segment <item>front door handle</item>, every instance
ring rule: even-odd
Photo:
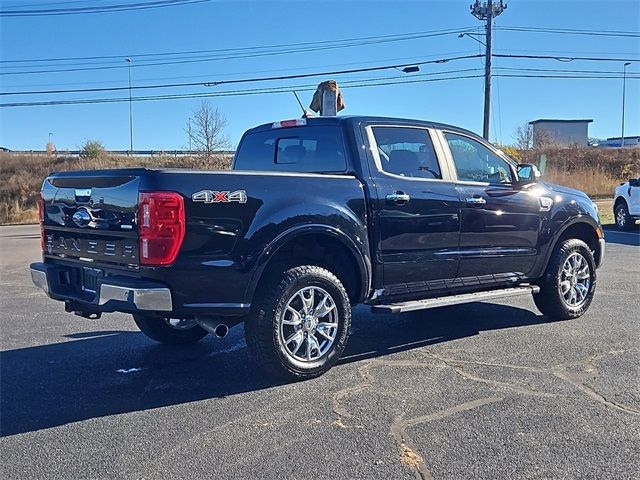
[[[486,204],[487,203],[485,199],[481,197],[472,197],[466,199],[466,204],[469,206],[481,206]]]
[[[392,194],[387,195],[385,199],[389,202],[392,202],[397,204],[400,203],[405,203],[409,201],[410,199],[410,195],[400,191],[397,191]]]

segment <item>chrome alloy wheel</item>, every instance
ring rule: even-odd
[[[329,293],[322,288],[313,286],[301,289],[291,296],[278,320],[280,340],[285,349],[286,354],[296,361],[306,363],[318,360],[328,352],[335,341],[338,330],[338,312],[335,302]]]
[[[625,210],[623,206],[621,206],[617,208],[616,213],[616,221],[619,228],[624,228],[626,223],[626,214]]]
[[[168,318],[164,318],[164,321],[171,327],[177,330],[187,330],[192,328],[198,325],[194,319],[188,319]]]
[[[589,265],[585,257],[580,252],[573,252],[568,256],[563,265],[560,274],[559,291],[566,304],[573,308],[581,306],[586,301],[590,286],[591,274]]]

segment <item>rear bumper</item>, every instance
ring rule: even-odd
[[[170,289],[163,285],[140,279],[121,276],[109,276],[99,280],[95,292],[82,290],[78,281],[76,270],[65,266],[37,262],[30,265],[31,276],[33,284],[40,288],[52,299],[67,302],[67,306],[78,307],[67,309],[100,312],[109,312],[120,311],[134,313],[140,311],[148,311],[165,312],[173,310],[173,303]]]

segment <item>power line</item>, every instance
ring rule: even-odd
[[[495,76],[503,77],[522,78],[547,78],[570,79],[619,79],[623,78],[623,74],[615,74],[595,76],[593,75],[584,75],[572,74],[554,75],[550,74],[548,75],[540,74],[536,75],[532,74],[496,74]],[[634,77],[630,77],[627,74],[627,78],[640,79],[640,76]]]
[[[265,81],[284,80],[322,76],[347,74],[383,70],[394,69],[404,65],[397,64],[382,66],[370,67],[355,69],[319,72],[304,74],[269,77],[262,77],[243,79],[223,80],[215,82],[193,82],[131,86],[132,90],[172,88],[198,86],[204,86],[208,83],[219,85],[238,83],[249,83]],[[40,90],[9,92],[0,92],[0,96],[25,95],[35,95],[77,93],[92,93],[130,90],[128,86],[120,87],[106,87],[52,90]],[[522,72],[541,72],[607,75],[618,75],[619,71],[605,70],[550,69],[540,68],[508,67],[494,67],[495,70]],[[412,75],[412,77],[449,73],[457,73],[478,70],[474,68],[451,71],[425,73]],[[465,58],[481,57],[484,55],[475,55],[471,56],[455,57],[429,61],[433,63],[444,63]],[[418,62],[417,65],[423,65],[428,62]],[[635,73],[627,73],[631,76],[639,75]]]
[[[44,3],[29,3],[27,7],[45,6],[49,7],[54,6],[85,3],[90,3],[96,0],[69,0],[67,1],[46,2]],[[16,5],[5,5],[5,8],[15,8],[18,6],[24,7],[25,5],[24,1]]]
[[[627,62],[639,62],[640,59],[607,57],[594,57],[572,56],[550,55],[526,55],[504,54],[493,54],[494,57],[507,58],[544,59],[549,59],[568,62],[576,60],[587,61],[604,61]],[[260,56],[268,56],[289,53],[296,53],[339,48],[343,48],[343,46],[329,46],[310,49],[300,50],[293,50],[281,52],[269,52],[239,56],[221,57],[204,60],[182,60],[171,62],[162,62],[142,64],[138,64],[137,67],[180,64],[207,61],[213,61],[231,59],[246,58]],[[110,66],[108,67],[98,67],[34,71],[20,72],[0,72],[0,75],[10,75],[33,74],[83,71],[92,70],[98,70],[128,68],[125,66]],[[356,44],[345,46],[357,46]]]
[[[259,70],[255,70],[236,72],[222,73],[216,74],[221,77],[230,77],[246,75],[268,74],[282,72],[286,72],[307,71],[315,68],[317,69],[321,68],[325,69],[359,65],[371,65],[389,63],[393,62],[397,64],[410,65],[417,61],[433,58],[437,58],[444,55],[465,55],[475,53],[468,50],[445,52],[435,55],[404,57],[397,57],[364,61],[300,67]],[[3,89],[18,89],[74,86],[88,88],[87,85],[101,85],[106,86],[110,84],[117,85],[123,84],[123,80],[101,80],[96,81],[53,83],[19,84],[15,84],[11,85],[3,84]],[[211,77],[210,74],[201,74],[194,75],[169,76],[146,78],[139,79],[139,83],[146,82],[165,82],[171,80],[177,80],[200,79],[203,83]]]
[[[548,59],[568,62],[577,60],[584,61],[597,61],[636,62],[640,62],[640,59],[634,58],[633,59],[627,58],[599,57],[566,56],[540,55],[526,55],[504,54],[493,54],[494,57],[507,58],[530,59]]]
[[[49,94],[103,92],[128,90],[129,88],[138,90],[145,89],[170,88],[197,86],[215,86],[228,84],[249,83],[268,81],[278,81],[313,77],[320,76],[338,75],[396,69],[405,65],[403,64],[366,67],[351,69],[319,72],[299,74],[249,78],[241,79],[222,80],[209,82],[195,82],[164,84],[147,85],[127,87],[106,87],[77,89],[55,90],[26,91],[18,92],[1,92],[0,96],[15,95],[28,95]],[[443,58],[432,60],[426,60],[412,63],[416,65],[440,64],[473,58],[477,58],[482,55],[466,55],[462,56]]]
[[[0,17],[20,17],[51,16],[86,14],[118,12],[137,10],[146,10],[174,6],[182,6],[208,2],[212,0],[154,0],[156,1],[139,2],[135,3],[104,5],[83,7],[38,9],[0,10]]]
[[[269,81],[287,80],[320,76],[338,75],[395,69],[404,66],[404,64],[393,64],[380,66],[366,67],[354,69],[338,70],[289,75],[213,81],[214,82],[191,82],[156,84],[132,86],[131,89],[136,90],[201,86],[215,86],[227,84],[246,83]],[[120,87],[105,87],[70,89],[44,90],[35,90],[12,92],[0,92],[0,96],[23,95],[32,95],[109,92],[128,90],[128,86]],[[617,74],[620,72],[614,71],[587,70],[553,69],[508,67],[495,67],[499,70],[525,71],[532,72],[578,73],[591,74]],[[414,62],[415,65],[437,64],[460,60],[484,57],[478,53],[477,55],[467,55]],[[509,56],[513,58],[520,58],[520,56]],[[546,58],[552,58],[557,59],[558,57],[541,57]],[[603,60],[593,58],[588,60]],[[493,56],[502,56],[497,54]]]
[[[138,62],[134,68],[194,63],[262,57],[266,57],[296,53],[305,53],[343,48],[381,44],[386,43],[434,37],[459,33],[459,29],[450,29],[434,33],[426,33],[409,36],[405,35],[397,35],[391,38],[385,36],[336,41],[320,42],[309,42],[297,44],[289,44],[287,49],[260,51],[254,50],[268,47],[248,47],[240,49],[234,49],[236,53],[222,54],[223,53],[209,55],[188,57],[181,59],[169,59],[165,61],[153,61],[146,63]],[[87,71],[119,69],[127,67],[122,65],[107,65],[101,66],[22,71],[14,72],[1,71],[0,75],[48,74],[53,73]],[[29,68],[29,66],[20,66],[16,67],[3,67],[3,70],[7,68]],[[31,68],[45,68],[39,65]],[[139,58],[134,55],[126,58]],[[124,57],[120,57],[120,63]]]
[[[127,68],[120,64],[123,57],[137,59],[136,67],[145,67],[206,62],[312,52],[317,51],[413,40],[459,33],[469,29],[464,27],[439,30],[352,38],[347,39],[312,42],[303,42],[263,46],[254,46],[237,48],[198,50],[133,54],[75,57],[61,57],[53,58],[0,60],[4,67],[0,75],[21,75],[117,69]],[[49,65],[22,65],[26,63],[40,63],[42,62],[66,62]],[[12,72],[5,69],[26,68],[38,68],[38,70],[32,70]],[[629,33],[610,31],[614,34]],[[530,28],[528,27],[507,27],[511,28]],[[179,57],[164,59],[161,57]],[[85,63],[67,63],[78,61]],[[606,32],[601,30],[598,34]]]
[[[516,71],[543,72],[571,73],[601,74],[618,74],[621,72],[617,71],[587,70],[559,69],[530,68],[519,67],[493,67],[497,70]],[[627,73],[627,75],[640,75],[640,73]]]
[[[556,34],[579,35],[594,36],[617,37],[640,38],[640,32],[628,31],[595,30],[581,29],[552,28],[546,27],[511,26],[496,26],[495,29],[503,31],[524,32]]]
[[[103,60],[114,59],[121,60],[125,57],[135,59],[138,61],[144,57],[171,56],[188,55],[202,53],[229,53],[245,51],[253,51],[257,49],[274,49],[301,46],[312,46],[345,42],[384,39],[393,39],[397,38],[436,34],[460,33],[462,31],[468,30],[469,27],[452,28],[424,31],[357,37],[319,41],[299,42],[279,44],[263,45],[256,45],[243,47],[214,49],[206,49],[182,51],[159,52],[134,54],[132,53],[75,57],[67,57],[28,59],[0,60],[0,64],[9,63],[21,63],[82,60]]]
[[[164,100],[221,97],[285,93],[289,93],[293,90],[300,91],[315,91],[317,86],[313,84],[252,89],[233,90],[211,93],[195,93],[173,94],[139,97],[133,97],[132,102]],[[453,80],[481,78],[485,75],[463,75],[437,78],[396,80],[374,79],[343,82],[343,89],[408,84],[412,84]],[[14,102],[0,104],[0,108],[89,104],[129,102],[129,97],[108,98],[40,101],[36,102]],[[512,74],[495,74],[496,77],[515,78],[560,79],[617,79],[622,78],[622,74],[605,76],[556,75]],[[640,77],[630,77],[626,78],[640,79]]]
[[[387,38],[408,36],[409,37],[435,33],[463,33],[475,27],[460,27],[437,30],[409,32],[401,34],[393,34],[352,38],[332,40],[317,42],[299,42],[295,43],[222,49],[209,49],[133,54],[129,52],[116,55],[104,55],[24,59],[0,60],[0,64],[15,63],[28,63],[85,60],[106,60],[113,59],[120,60],[125,57],[139,59],[146,57],[173,56],[207,53],[226,53],[250,50],[261,49],[323,44],[350,41]],[[548,31],[553,32],[572,34],[595,34],[608,36],[631,35],[640,37],[640,33],[629,31],[565,29],[542,27],[512,26],[494,26],[495,30],[530,31],[544,33]],[[61,3],[74,3],[72,2],[57,2]]]
[[[234,90],[211,93],[194,93],[161,95],[141,97],[132,97],[133,102],[142,101],[220,97],[266,94],[283,93],[289,93],[293,90],[299,91],[315,91],[318,86],[314,84],[280,87]],[[1,108],[12,107],[37,106],[64,105],[110,103],[114,103],[129,102],[129,97],[115,97],[113,98],[81,99],[69,100],[58,100],[35,102],[16,102],[0,104]],[[375,79],[370,80],[378,83],[361,83],[368,80],[360,80],[359,83],[343,82],[342,88],[352,88],[368,86],[379,86],[409,83],[420,83],[471,78],[479,78],[481,75],[471,75],[467,76],[459,76],[413,80],[401,80],[379,81]]]

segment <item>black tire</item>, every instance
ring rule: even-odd
[[[336,364],[347,344],[351,319],[351,307],[347,293],[340,281],[334,274],[320,266],[297,266],[270,278],[258,293],[250,315],[245,321],[245,336],[249,352],[256,365],[267,373],[275,377],[288,380],[303,380],[320,376]],[[334,335],[333,343],[329,345],[324,353],[315,360],[298,361],[286,345],[296,346],[298,342],[287,344],[281,332],[281,319],[284,319],[286,308],[298,293],[310,287],[315,287],[311,295],[324,291],[330,295],[331,301],[336,310],[330,314],[337,324],[335,330],[330,330]],[[317,335],[315,328],[311,331],[301,331],[301,343],[306,346],[301,352],[308,348],[320,355],[320,350],[311,347],[305,336]],[[303,320],[299,328],[309,328]],[[315,319],[316,323],[326,317]]]
[[[554,320],[563,320],[577,318],[586,312],[592,301],[596,286],[596,269],[593,254],[585,242],[578,239],[569,239],[562,242],[555,248],[548,265],[544,276],[539,283],[541,289],[538,294],[533,295],[534,302],[539,310],[545,315]],[[567,261],[574,253],[579,254],[586,262],[588,266],[588,284],[584,298],[580,303],[573,306],[568,303],[561,291],[561,282],[566,284],[566,280],[563,282],[563,267]],[[576,284],[568,283],[572,287]]]
[[[635,224],[634,219],[630,216],[627,205],[625,201],[621,201],[616,204],[614,211],[614,216],[617,228],[622,231],[626,231],[632,229]]]
[[[183,345],[197,342],[206,336],[208,332],[196,324],[186,328],[176,328],[169,323],[169,319],[165,317],[141,314],[134,314],[133,317],[136,324],[141,331],[148,337],[160,343],[172,345]]]

